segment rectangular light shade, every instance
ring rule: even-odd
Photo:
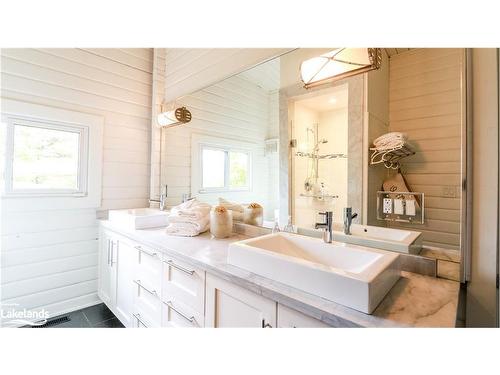
[[[300,67],[301,78],[305,88],[308,88],[324,84],[379,68],[381,61],[381,50],[377,48],[338,48],[327,53],[317,57],[309,59],[303,62]]]

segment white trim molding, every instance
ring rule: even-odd
[[[7,99],[3,99],[1,108],[2,120],[2,127],[6,127],[5,138],[5,187],[2,198],[6,204],[22,208],[42,209],[58,207],[63,208],[97,208],[101,205],[103,130],[104,117],[95,115],[25,102]],[[12,186],[12,163],[13,143],[12,131],[16,124],[35,126],[39,124],[41,128],[54,129],[59,129],[77,132],[80,136],[79,174],[78,189],[74,190],[20,191],[15,191]]]

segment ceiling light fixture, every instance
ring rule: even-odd
[[[306,60],[301,63],[300,70],[301,78],[306,89],[338,80],[380,68],[382,56],[380,48],[338,48],[320,56]]]
[[[161,113],[158,114],[157,118],[157,122],[160,127],[172,127],[184,124],[190,122],[192,118],[191,112],[185,107],[181,107],[168,111],[164,111],[164,104],[162,104],[161,109]]]

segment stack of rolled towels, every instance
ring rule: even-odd
[[[386,150],[390,150],[401,147],[408,141],[406,135],[400,132],[391,132],[383,135],[374,140],[372,150],[376,150],[381,151]]]
[[[169,217],[169,224],[165,232],[170,235],[183,236],[190,236],[188,237],[196,236],[208,230],[210,225],[210,213],[211,207],[209,204],[201,202],[195,199],[191,199],[171,209]]]

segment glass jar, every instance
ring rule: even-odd
[[[263,207],[256,203],[253,203],[244,208],[243,215],[243,222],[246,224],[257,226],[262,226],[263,224]]]
[[[210,232],[214,238],[222,239],[231,236],[233,229],[233,218],[232,211],[227,209],[222,206],[214,206],[210,212]]]

